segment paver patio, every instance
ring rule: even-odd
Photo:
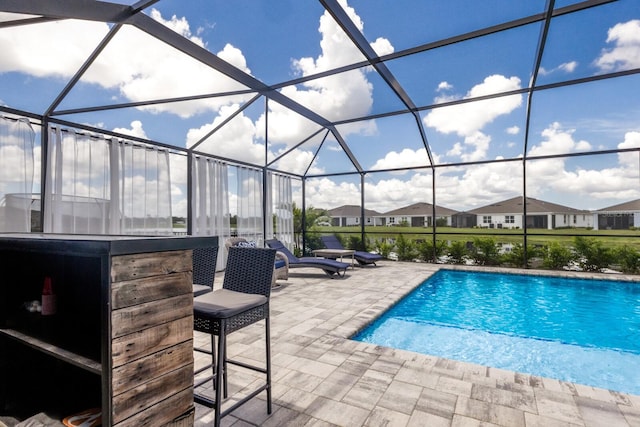
[[[331,279],[314,269],[297,269],[272,293],[271,312],[273,387],[273,412],[268,416],[264,393],[223,419],[223,426],[445,426],[459,427],[474,426],[543,427],[566,426],[640,426],[640,397],[602,389],[374,345],[350,340],[350,336],[363,327],[440,268],[452,268],[430,264],[385,261],[374,267],[349,269],[345,279]],[[264,321],[229,335],[229,357],[260,363],[264,361]],[[262,381],[252,373],[229,366],[229,405],[245,388],[252,390],[252,381]],[[196,426],[206,426],[213,421],[213,410],[196,404]],[[207,345],[209,338],[196,332],[195,345]],[[196,353],[196,367],[205,362],[202,355]],[[559,274],[584,277],[583,273],[565,272]],[[216,277],[216,286],[221,286],[222,278]]]

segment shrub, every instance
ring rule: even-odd
[[[354,235],[350,235],[347,242],[346,243],[342,241],[344,247],[356,250],[366,250],[366,249],[362,243],[362,241],[359,236]]]
[[[570,249],[557,242],[552,242],[549,246],[543,249],[543,267],[550,269],[561,269],[576,259],[575,255]]]
[[[464,264],[467,254],[466,243],[462,241],[454,241],[448,246],[447,254],[449,258],[449,263],[454,264]]]
[[[413,260],[416,256],[416,252],[415,243],[411,240],[407,239],[403,234],[400,234],[396,240],[396,251],[398,256],[398,260],[403,261],[408,261]]]
[[[427,240],[422,242],[417,243],[416,248],[418,254],[418,258],[424,261],[428,262],[432,262],[434,258],[434,254],[436,259],[442,255],[446,252],[447,246],[445,241],[436,241],[435,249],[432,240]]]
[[[580,236],[576,236],[574,239],[574,245],[578,258],[577,258],[581,268],[586,271],[601,271],[609,266],[613,260],[613,253],[609,248],[604,247],[602,243],[594,238],[587,238]]]
[[[499,265],[501,260],[497,245],[493,238],[479,238],[475,237],[473,241],[473,246],[470,255],[476,264],[481,265]]]
[[[531,259],[540,255],[540,250],[532,245],[527,245],[526,258],[525,262],[525,256],[524,245],[517,243],[515,243],[511,251],[503,255],[502,254],[502,259],[505,264],[511,265],[516,267],[520,267],[524,266],[529,267]]]
[[[626,245],[616,249],[614,252],[617,263],[620,265],[621,270],[625,273],[636,274],[640,272],[640,252],[633,248]]]
[[[386,259],[390,258],[389,257],[390,252],[394,249],[394,245],[387,242],[385,238],[380,240],[376,240],[375,243],[375,247],[378,253]]]

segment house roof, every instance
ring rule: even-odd
[[[433,204],[423,202],[419,202],[414,204],[386,212],[383,216],[431,216],[433,212]],[[454,210],[444,207],[436,205],[436,216],[443,216],[452,215],[458,212]]]
[[[361,214],[361,207],[357,205],[344,205],[339,207],[327,210],[329,216],[334,217],[359,217]],[[370,209],[365,209],[365,216],[371,217],[372,216],[378,216],[382,215],[378,212]]]
[[[518,196],[513,198],[494,203],[468,211],[468,213],[479,215],[493,214],[520,213],[523,211],[522,198]],[[527,214],[558,213],[583,214],[590,212],[585,210],[581,210],[566,206],[529,197],[527,199]]]
[[[595,212],[619,212],[626,211],[624,212],[633,211],[640,211],[640,198],[635,200],[629,201],[622,203],[603,208]]]

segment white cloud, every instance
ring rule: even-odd
[[[320,178],[318,179],[310,179],[306,181],[305,188],[305,194],[307,198],[307,206],[311,206],[319,208],[327,208],[339,206],[345,204],[354,204],[353,199],[354,195],[359,194],[359,187],[352,183],[343,182],[337,183],[328,178]],[[293,195],[294,200],[301,200],[301,190],[296,190]]]
[[[600,55],[595,61],[595,65],[603,72],[610,72],[630,69],[640,67],[640,19],[636,19],[623,23],[617,24],[608,30],[607,43],[613,43],[614,47],[607,49],[603,49]]]
[[[322,116],[332,120],[368,115],[373,104],[373,86],[367,79],[367,70],[354,70],[343,73],[307,82],[299,86],[284,87],[282,93]],[[364,60],[362,53],[356,48],[331,16],[325,12],[320,19],[319,31],[321,35],[320,45],[322,52],[317,58],[303,57],[293,61],[294,72],[303,76],[311,75],[345,65]],[[272,141],[284,143],[289,145],[297,143],[317,129],[317,125],[282,107],[272,106],[273,111],[269,111],[270,131],[269,137]],[[357,123],[340,129],[344,136],[350,133],[372,132],[373,122]],[[372,45],[378,54],[393,53],[393,47],[389,41],[379,37]],[[348,6],[346,0],[339,1],[351,19],[361,31],[365,27],[353,8]]]
[[[510,134],[511,135],[515,135],[519,134],[520,130],[521,129],[517,126],[513,126],[506,129],[506,133]]]
[[[561,71],[566,73],[570,73],[574,72],[578,65],[578,61],[571,61],[569,62],[565,62],[550,70],[546,70],[544,67],[540,67],[539,72],[542,75],[548,75],[556,72],[557,71]]]
[[[20,72],[39,77],[69,77],[73,75],[106,34],[108,30],[107,24],[88,21],[64,20],[33,25],[28,25],[4,28],[0,33],[0,72]]]
[[[314,158],[314,153],[311,151],[299,149],[294,149],[275,163],[275,169],[297,174],[304,174],[307,169]],[[309,174],[320,174],[324,173],[324,169],[318,167],[315,161],[314,162],[309,169]]]
[[[371,45],[378,56],[381,56],[392,53],[394,52],[394,48],[388,39],[382,37],[378,37]]]
[[[265,151],[264,144],[255,142],[256,129],[251,119],[240,113],[213,134],[202,143],[196,147],[196,150],[218,156],[235,159],[260,165],[264,164],[265,158]],[[208,133],[219,125],[238,109],[237,105],[222,107],[220,110],[220,114],[214,118],[213,122],[204,125],[196,129],[190,129],[187,134],[186,146],[191,147]]]
[[[437,91],[440,91],[449,90],[453,89],[453,85],[452,85],[445,81],[444,81],[438,84]]]
[[[591,144],[583,140],[575,141],[573,137],[574,129],[570,129],[566,130],[561,127],[560,123],[554,122],[542,132],[543,140],[537,145],[532,146],[529,152],[529,156],[537,156],[561,154],[565,154],[577,151],[585,151],[591,149]]]
[[[462,160],[466,162],[470,162],[477,161],[485,159],[489,146],[491,139],[488,135],[478,131],[471,135],[466,136],[464,140],[464,144],[470,147],[473,151],[461,153]]]
[[[426,150],[423,148],[416,150],[406,148],[400,152],[392,151],[388,152],[384,158],[377,160],[371,168],[373,170],[381,170],[399,168],[421,166],[428,165],[429,161]],[[398,173],[404,174],[408,172],[395,172]]]
[[[114,132],[132,136],[140,138],[147,139],[147,136],[143,128],[142,121],[136,120],[130,123],[131,128],[127,129],[128,128],[117,128],[113,129]]]
[[[522,105],[522,94],[466,103],[447,107],[433,109],[423,118],[426,126],[434,128],[439,132],[447,134],[454,133],[460,136],[471,136],[500,116],[510,113]],[[507,78],[500,75],[493,75],[484,79],[483,83],[474,86],[462,99],[468,99],[501,92],[520,89],[520,79],[516,77]]]
[[[640,148],[640,132],[636,131],[632,131],[625,134],[625,140],[618,145],[618,149]],[[619,163],[627,166],[634,167],[638,166],[639,162],[639,158],[640,154],[635,155],[631,153],[619,153],[618,155]]]
[[[116,90],[128,101],[142,101],[232,90],[244,88],[239,84],[195,60],[129,25],[124,25],[83,76],[81,82],[97,85],[107,90]],[[0,72],[19,72],[42,78],[53,77],[69,78],[73,76],[110,29],[107,24],[89,21],[63,20],[54,22],[5,28],[0,33]],[[214,98],[195,101],[143,107],[152,112],[166,111],[185,117],[201,112],[217,110],[220,106],[239,101],[240,97],[234,99]],[[152,18],[182,35],[198,45],[207,48],[201,39],[191,34],[186,18],[173,17],[165,21],[157,10],[151,10]],[[245,72],[250,73],[242,52],[228,44],[217,55]]]

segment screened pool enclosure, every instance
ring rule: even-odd
[[[529,246],[587,236],[611,245],[640,247],[640,9],[636,0],[452,1],[445,2],[360,0],[278,1],[162,0],[105,2],[82,0],[0,0],[0,223],[4,231],[130,234],[215,234],[223,238],[233,233],[260,241],[275,236],[290,247],[308,248],[311,235],[324,232],[356,237],[372,248],[380,238],[392,241],[404,233],[438,247],[438,242],[467,241],[480,235],[523,247],[525,260]],[[319,222],[303,220],[311,208],[323,210]],[[298,238],[293,221],[301,214],[304,233]],[[332,210],[352,206],[356,213],[331,215]]]

